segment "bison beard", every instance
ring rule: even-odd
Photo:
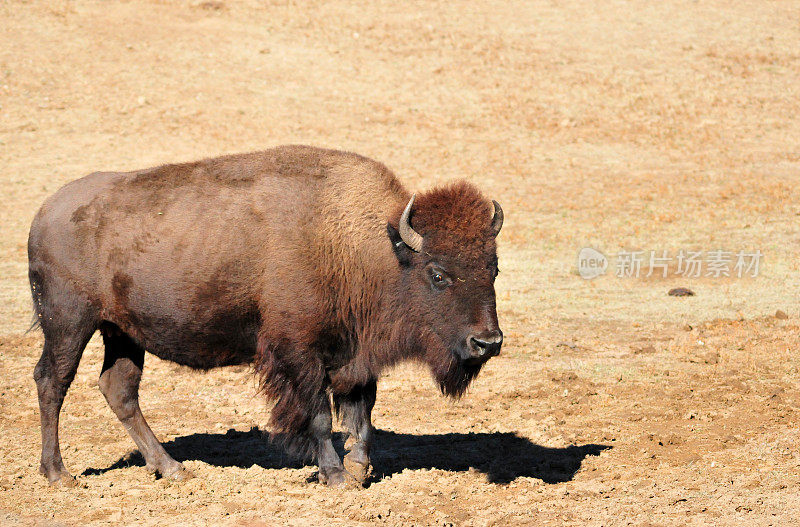
[[[494,280],[497,274],[496,237],[503,223],[502,209],[464,181],[412,196],[386,166],[358,155],[303,146],[287,146],[265,151],[123,173],[99,172],[66,185],[44,203],[33,222],[28,243],[29,273],[36,314],[44,335],[44,348],[35,372],[42,427],[41,471],[53,485],[72,482],[58,447],[58,419],[63,400],[77,369],[84,347],[96,330],[103,332],[105,355],[100,382],[102,393],[141,451],[149,468],[175,480],[191,475],[163,449],[141,413],[137,397],[146,351],[161,358],[201,370],[236,364],[252,363],[262,392],[274,403],[270,423],[276,439],[301,458],[316,458],[322,482],[338,485],[367,478],[373,433],[371,417],[380,372],[404,359],[426,364],[443,394],[461,397],[487,360],[498,353],[503,340],[496,314]],[[349,435],[349,452],[342,463],[332,444],[331,426],[334,410]]]
[[[431,334],[427,334],[422,338],[424,351],[423,362],[428,365],[435,381],[443,394],[455,398],[459,398],[464,394],[471,383],[481,370],[483,363],[472,364],[466,362],[459,358],[441,342],[438,338]]]
[[[432,367],[432,372],[437,382],[442,393],[452,397],[458,398],[462,396],[472,381],[479,373],[483,365],[482,363],[474,364],[468,364],[451,355],[449,359],[446,363]]]

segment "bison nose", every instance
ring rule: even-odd
[[[503,340],[503,336],[500,330],[494,331],[478,335],[473,335],[468,338],[468,342],[472,357],[477,358],[488,358],[499,354]]]

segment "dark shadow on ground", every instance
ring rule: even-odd
[[[501,484],[508,483],[520,477],[532,477],[550,483],[570,481],[579,469],[585,457],[596,455],[612,446],[592,444],[559,448],[551,448],[538,445],[525,438],[509,432],[428,434],[416,435],[377,430],[372,459],[374,465],[372,483],[407,469],[439,469],[447,471],[466,471],[471,468],[485,474],[489,482]],[[216,466],[232,466],[245,468],[255,465],[270,469],[303,467],[304,463],[295,460],[269,439],[268,435],[256,428],[246,432],[231,430],[224,434],[199,433],[177,438],[164,444],[165,450],[178,461],[197,460]],[[98,475],[115,469],[133,466],[144,466],[144,461],[138,451],[123,457],[108,467],[87,469],[82,475]],[[343,452],[341,435],[335,434],[336,450]]]
[[[611,446],[593,444],[560,448],[551,448],[538,445],[525,438],[509,432],[479,433],[458,433],[411,435],[377,430],[373,457],[374,473],[377,480],[388,477],[405,469],[439,469],[449,471],[466,471],[472,468],[485,474],[489,482],[502,484],[510,482],[520,477],[533,477],[548,483],[566,482],[572,479],[586,456],[598,454]]]

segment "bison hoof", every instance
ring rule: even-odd
[[[165,478],[175,482],[182,482],[191,479],[195,477],[193,473],[189,470],[182,466],[181,468],[169,474],[164,476]]]
[[[180,482],[185,481],[194,477],[193,473],[187,469],[181,464],[176,462],[176,465],[165,469],[156,468],[149,465],[145,467],[148,472],[159,475],[165,480],[173,482]]]
[[[360,488],[361,486],[359,482],[348,472],[340,467],[335,469],[320,469],[318,476],[320,482],[331,488],[338,488],[342,489],[353,488]]]
[[[78,486],[77,480],[68,472],[66,470],[56,471],[49,471],[45,469],[42,464],[39,469],[40,474],[44,475],[48,480],[50,487],[73,488]]]
[[[371,474],[372,468],[368,461],[366,464],[353,459],[352,454],[347,454],[343,460],[344,467],[349,474],[351,474],[358,483],[363,484]]]
[[[78,483],[75,477],[68,473],[64,472],[59,475],[53,479],[48,477],[49,485],[55,488],[74,488],[78,486]]]

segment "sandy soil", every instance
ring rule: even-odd
[[[235,525],[384,523],[402,525],[791,525],[800,517],[799,248],[800,189],[800,6],[793,2],[691,1],[635,2],[504,2],[482,7],[470,2],[277,2],[192,1],[112,2],[4,2],[0,4],[0,489],[0,524],[211,524]],[[39,433],[33,369],[42,345],[39,333],[23,334],[31,318],[24,250],[28,226],[42,200],[64,183],[92,171],[132,169],[287,143],[307,143],[353,150],[386,162],[413,189],[464,176],[504,204],[507,222],[500,237],[499,315],[508,343],[461,402],[439,397],[425,372],[412,365],[399,368],[381,378],[374,421],[379,431],[373,481],[362,491],[332,491],[312,481],[314,468],[290,461],[264,438],[269,406],[255,394],[255,381],[245,367],[199,374],[148,356],[141,392],[144,413],[171,453],[199,476],[176,486],[148,476],[131,442],[96,389],[102,355],[97,339],[90,343],[62,413],[61,436],[65,463],[81,483],[75,490],[50,489],[38,473]],[[577,253],[585,245],[612,255],[622,250],[762,250],[764,262],[756,278],[617,278],[613,272],[589,282],[577,275]],[[682,285],[697,295],[676,299],[665,292]]]

